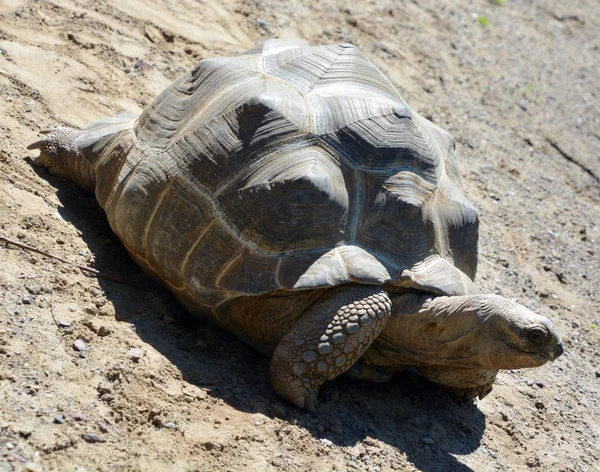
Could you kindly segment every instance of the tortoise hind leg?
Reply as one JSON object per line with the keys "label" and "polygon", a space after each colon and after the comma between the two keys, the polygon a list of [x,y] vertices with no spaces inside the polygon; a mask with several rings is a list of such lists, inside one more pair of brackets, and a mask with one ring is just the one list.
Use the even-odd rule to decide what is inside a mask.
{"label": "tortoise hind leg", "polygon": [[334,289],[309,308],[292,328],[281,340],[275,350],[271,364],[271,380],[276,393],[300,407],[314,412],[319,387],[324,381],[333,379],[353,366],[382,331],[391,312],[391,303],[387,294],[381,287],[364,285],[348,285]]}
{"label": "tortoise hind leg", "polygon": [[393,374],[399,370],[385,366],[379,366],[370,364],[366,364],[359,360],[349,369],[343,374],[354,379],[380,383],[389,381],[393,375]]}
{"label": "tortoise hind leg", "polygon": [[94,194],[95,182],[95,177],[93,169],[88,163],[78,152],[76,141],[84,131],[68,127],[58,127],[54,129],[41,131],[45,136],[41,139],[31,144],[26,148],[30,150],[39,149],[41,154],[32,161],[36,166],[47,168],[50,173],[54,175],[72,180],[79,186]]}

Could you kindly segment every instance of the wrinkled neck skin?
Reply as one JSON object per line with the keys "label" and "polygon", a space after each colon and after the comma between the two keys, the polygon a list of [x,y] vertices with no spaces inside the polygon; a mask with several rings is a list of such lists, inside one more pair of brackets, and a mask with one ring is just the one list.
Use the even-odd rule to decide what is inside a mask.
{"label": "wrinkled neck skin", "polygon": [[499,341],[490,337],[497,336],[498,330],[491,326],[498,321],[487,312],[483,303],[487,295],[474,295],[431,298],[431,295],[411,293],[397,297],[393,300],[393,313],[384,331],[375,342],[368,360],[373,363],[388,365],[395,367],[435,365],[464,368],[494,369],[495,365],[490,358],[493,350],[489,348]]}

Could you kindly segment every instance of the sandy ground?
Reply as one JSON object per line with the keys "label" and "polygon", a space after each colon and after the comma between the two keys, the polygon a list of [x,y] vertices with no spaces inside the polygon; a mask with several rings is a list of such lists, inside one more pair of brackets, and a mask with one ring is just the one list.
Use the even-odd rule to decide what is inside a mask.
{"label": "sandy ground", "polygon": [[[0,9],[0,235],[127,281],[135,286],[95,277],[76,267],[12,245],[0,245],[0,470],[323,471],[525,471],[600,471],[600,299],[600,8],[597,1],[515,1],[356,0],[350,4],[331,1],[171,0],[127,1],[56,0],[38,1],[3,0]],[[85,126],[89,121],[118,112],[138,113],[157,93],[201,58],[242,52],[269,37],[302,37],[313,43],[351,42],[359,46],[390,78],[413,108],[451,132],[458,140],[465,190],[481,211],[481,261],[477,281],[484,290],[512,297],[553,320],[566,340],[566,353],[556,362],[539,369],[501,373],[492,394],[472,407],[459,403],[436,386],[409,374],[396,376],[386,385],[339,379],[323,387],[317,414],[305,413],[279,400],[269,387],[269,361],[229,335],[206,326],[186,315],[166,292],[146,278],[127,257],[93,198],[69,183],[31,168],[25,146],[38,137],[37,130],[61,124]],[[80,353],[72,346],[77,339],[86,346]]]}

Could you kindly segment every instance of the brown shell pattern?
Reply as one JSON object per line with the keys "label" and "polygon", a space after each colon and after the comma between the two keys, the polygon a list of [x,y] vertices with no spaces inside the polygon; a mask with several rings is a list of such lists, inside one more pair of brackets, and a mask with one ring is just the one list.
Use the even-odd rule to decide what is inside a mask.
{"label": "brown shell pattern", "polygon": [[427,260],[439,259],[473,279],[477,261],[477,212],[461,191],[452,136],[412,111],[386,77],[351,44],[311,47],[301,43],[272,40],[240,57],[204,59],[156,98],[127,130],[117,133],[94,158],[98,175],[97,196],[113,228],[138,263],[163,282],[193,311],[209,310],[237,296],[259,294],[279,289],[308,289],[354,282],[405,285],[406,270],[416,270]]}

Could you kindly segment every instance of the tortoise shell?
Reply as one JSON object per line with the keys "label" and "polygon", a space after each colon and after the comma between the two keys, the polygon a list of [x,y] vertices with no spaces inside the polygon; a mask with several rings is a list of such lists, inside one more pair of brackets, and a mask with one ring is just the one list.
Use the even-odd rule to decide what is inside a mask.
{"label": "tortoise shell", "polygon": [[78,142],[79,150],[96,169],[96,196],[107,213],[110,224],[138,264],[163,283],[193,312],[210,311],[239,296],[256,295],[279,290],[305,290],[355,283],[416,287],[443,294],[470,293],[477,263],[478,215],[462,192],[452,136],[411,110],[388,79],[351,44],[312,47],[300,42],[272,40],[238,57],[205,59],[173,83],[137,117],[119,116],[92,123]]}

